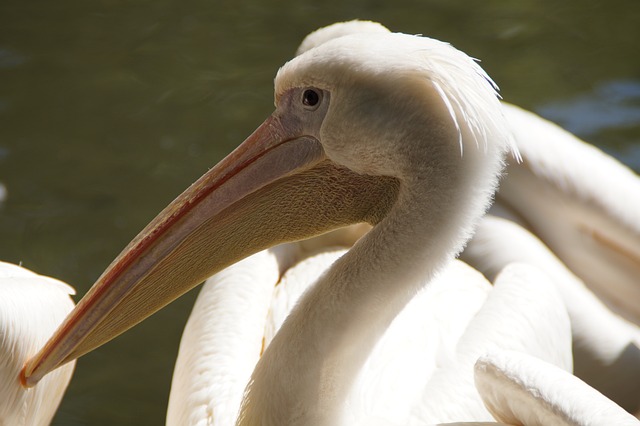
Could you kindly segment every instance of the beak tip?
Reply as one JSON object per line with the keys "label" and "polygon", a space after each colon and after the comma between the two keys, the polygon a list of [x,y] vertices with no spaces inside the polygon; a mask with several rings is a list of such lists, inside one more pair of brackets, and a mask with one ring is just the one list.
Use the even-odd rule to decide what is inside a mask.
{"label": "beak tip", "polygon": [[31,388],[36,386],[46,374],[52,370],[47,370],[43,372],[44,369],[40,368],[41,371],[36,372],[37,364],[34,366],[35,357],[28,359],[24,365],[19,374],[19,379],[22,387],[26,389]]}
{"label": "beak tip", "polygon": [[32,387],[36,385],[37,381],[33,384],[33,378],[31,377],[27,377],[26,368],[27,370],[27,366],[25,363],[25,365],[21,370],[19,376],[20,384],[21,384],[23,388],[27,389]]}

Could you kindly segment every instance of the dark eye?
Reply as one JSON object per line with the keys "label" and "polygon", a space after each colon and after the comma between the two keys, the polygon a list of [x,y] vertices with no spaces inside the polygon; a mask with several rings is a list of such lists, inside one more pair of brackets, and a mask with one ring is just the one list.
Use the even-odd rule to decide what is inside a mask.
{"label": "dark eye", "polygon": [[310,109],[315,109],[319,105],[321,96],[318,90],[312,89],[306,89],[303,93],[302,101],[304,105]]}

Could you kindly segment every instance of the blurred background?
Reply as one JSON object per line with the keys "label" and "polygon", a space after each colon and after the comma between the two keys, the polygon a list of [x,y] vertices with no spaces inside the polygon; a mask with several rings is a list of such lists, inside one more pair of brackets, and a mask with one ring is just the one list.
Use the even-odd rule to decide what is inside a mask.
{"label": "blurred background", "polygon": [[[0,258],[69,282],[82,296],[113,258],[173,198],[242,141],[273,109],[273,79],[279,66],[291,58],[304,35],[323,25],[356,18],[379,21],[392,30],[446,40],[477,59],[499,85],[504,99],[536,112],[560,124],[640,171],[640,1],[588,0],[455,1],[447,0],[352,1],[282,0],[153,1],[3,0],[0,4]],[[196,289],[139,326],[79,361],[75,376],[53,424],[60,425],[156,425],[164,422],[172,370],[182,329],[196,295]]]}

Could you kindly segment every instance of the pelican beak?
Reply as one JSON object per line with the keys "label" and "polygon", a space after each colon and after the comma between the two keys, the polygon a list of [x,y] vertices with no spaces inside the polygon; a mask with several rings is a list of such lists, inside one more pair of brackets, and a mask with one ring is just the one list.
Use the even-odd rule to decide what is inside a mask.
{"label": "pelican beak", "polygon": [[234,151],[192,185],[157,216],[123,251],[110,265],[41,350],[27,362],[21,374],[21,381],[25,387],[33,386],[47,373],[102,345],[146,318],[220,270],[254,253],[280,243],[308,238],[346,225],[362,222],[377,223],[393,203],[397,193],[397,182],[391,178],[359,175],[328,160],[318,139],[304,134],[294,120],[289,120],[274,113]]}

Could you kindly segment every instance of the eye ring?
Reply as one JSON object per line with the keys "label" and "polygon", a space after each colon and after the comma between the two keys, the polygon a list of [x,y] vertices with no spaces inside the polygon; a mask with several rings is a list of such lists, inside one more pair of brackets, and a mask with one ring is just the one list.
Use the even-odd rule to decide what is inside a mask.
{"label": "eye ring", "polygon": [[317,109],[321,102],[322,95],[320,90],[316,89],[309,88],[304,90],[302,96],[302,103],[307,110],[313,110]]}

